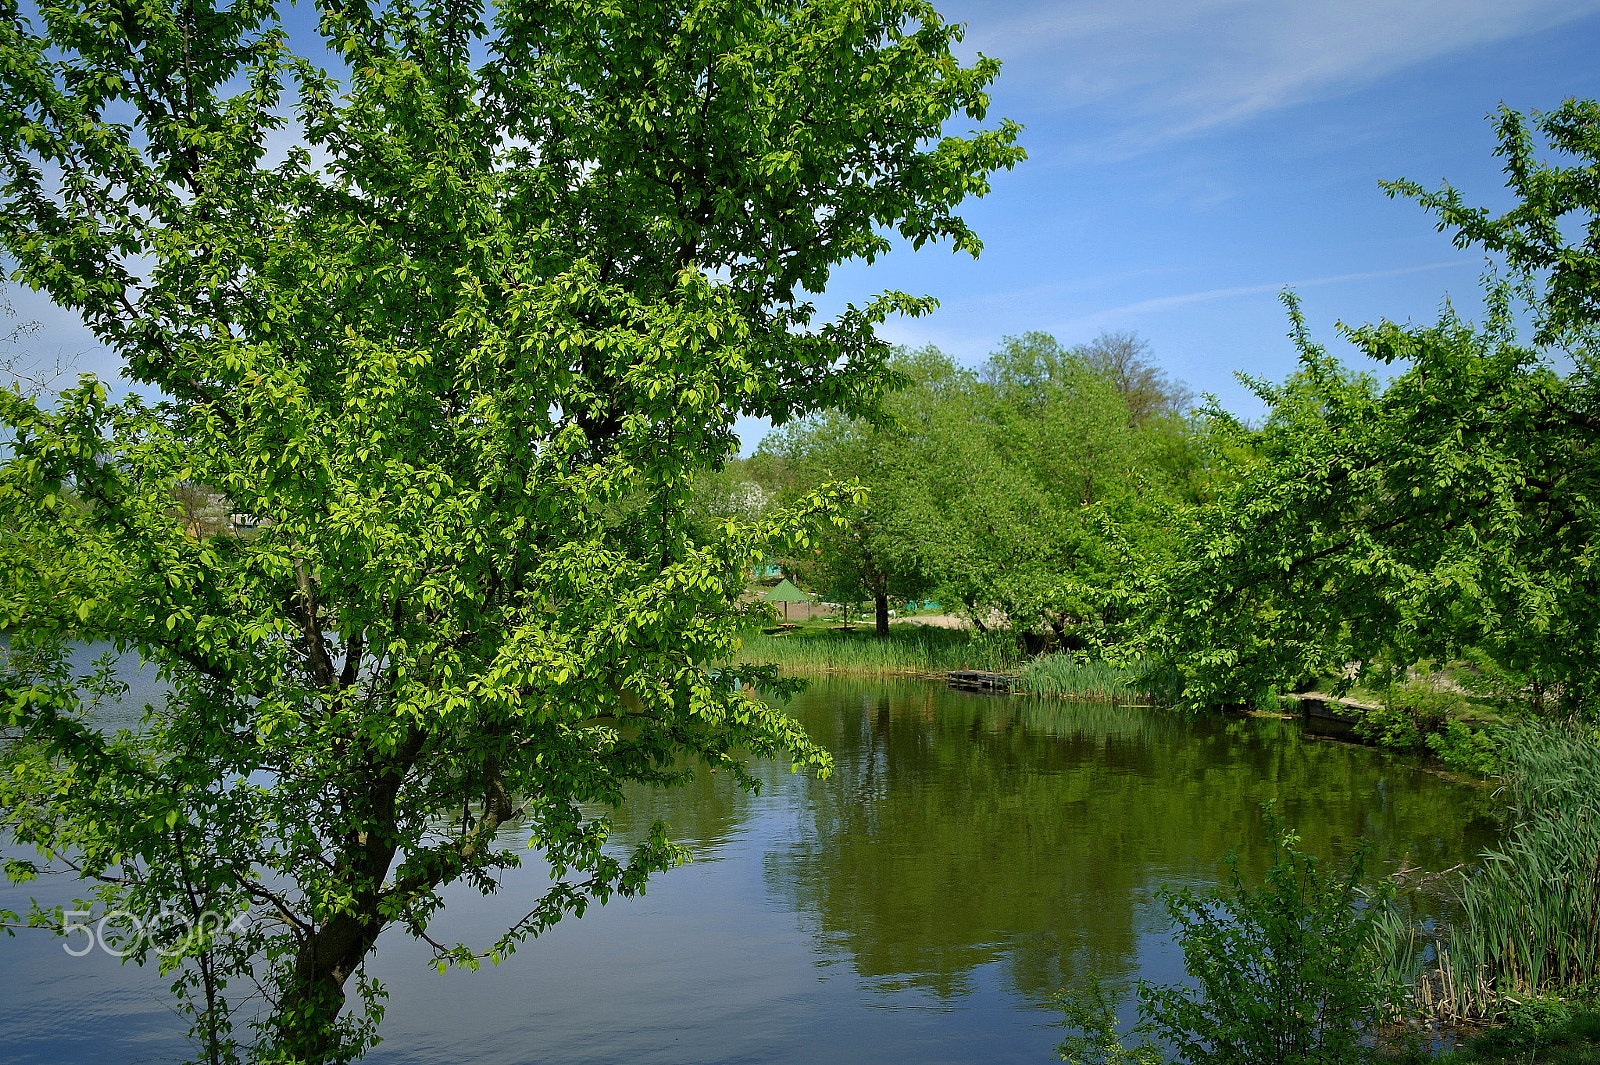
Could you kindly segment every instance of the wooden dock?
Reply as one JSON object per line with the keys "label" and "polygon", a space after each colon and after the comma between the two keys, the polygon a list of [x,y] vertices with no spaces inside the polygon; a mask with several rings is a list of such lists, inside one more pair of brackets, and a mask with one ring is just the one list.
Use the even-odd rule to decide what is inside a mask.
{"label": "wooden dock", "polygon": [[1009,692],[1017,679],[1016,675],[984,671],[961,670],[948,672],[947,680],[950,687],[972,691]]}

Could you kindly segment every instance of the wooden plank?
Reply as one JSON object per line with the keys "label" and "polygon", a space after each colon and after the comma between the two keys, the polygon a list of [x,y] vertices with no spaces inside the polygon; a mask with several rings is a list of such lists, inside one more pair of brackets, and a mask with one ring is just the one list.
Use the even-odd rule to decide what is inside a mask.
{"label": "wooden plank", "polygon": [[992,691],[1009,691],[1017,677],[1013,675],[986,671],[958,670],[947,673],[947,681],[951,686],[968,689]]}

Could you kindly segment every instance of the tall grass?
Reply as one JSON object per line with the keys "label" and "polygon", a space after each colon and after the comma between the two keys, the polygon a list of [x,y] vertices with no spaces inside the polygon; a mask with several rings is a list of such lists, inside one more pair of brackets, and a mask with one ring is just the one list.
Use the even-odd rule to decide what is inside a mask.
{"label": "tall grass", "polygon": [[1135,672],[1110,665],[1102,661],[1083,659],[1070,653],[1057,653],[1038,656],[1021,667],[1017,690],[1046,697],[1089,699],[1106,702],[1123,702],[1135,700],[1139,694],[1133,686]]}
{"label": "tall grass", "polygon": [[1389,966],[1413,988],[1413,1004],[1421,1012],[1443,1018],[1493,1017],[1507,1000],[1531,994],[1551,994],[1595,983],[1600,977],[1600,747],[1590,737],[1553,725],[1521,728],[1507,740],[1507,776],[1514,821],[1501,847],[1485,852],[1477,869],[1460,875],[1453,886],[1458,916],[1432,936],[1432,950],[1421,944],[1417,930],[1391,919],[1386,944]]}
{"label": "tall grass", "polygon": [[1170,667],[1139,660],[1125,666],[1113,665],[1103,661],[1081,657],[1068,652],[1040,655],[1021,667],[1017,691],[1049,697],[1114,702],[1132,702],[1162,706],[1177,705],[1182,695],[1184,678]]}
{"label": "tall grass", "polygon": [[870,675],[943,675],[954,670],[980,670],[1018,675],[1013,690],[1021,694],[1107,702],[1150,702],[1146,684],[1148,669],[1119,667],[1065,653],[1046,654],[1030,660],[1021,659],[1014,639],[1006,633],[975,634],[967,631],[896,626],[882,639],[869,631],[799,630],[785,634],[751,634],[746,637],[738,660],[773,665],[798,672]]}
{"label": "tall grass", "polygon": [[800,630],[787,634],[752,634],[746,637],[738,658],[745,662],[771,664],[799,672],[828,672],[867,675],[942,675],[950,671],[966,669],[1011,673],[1020,663],[1014,639],[1002,634],[974,634],[961,630],[947,630],[928,627],[893,626],[885,638],[866,631],[853,632]]}

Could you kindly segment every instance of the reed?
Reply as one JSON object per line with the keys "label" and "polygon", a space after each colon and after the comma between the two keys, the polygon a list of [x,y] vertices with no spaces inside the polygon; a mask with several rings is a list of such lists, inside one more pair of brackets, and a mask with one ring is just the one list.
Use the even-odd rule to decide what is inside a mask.
{"label": "reed", "polygon": [[738,656],[739,661],[774,665],[797,672],[842,673],[865,675],[943,675],[949,671],[965,669],[1011,672],[1019,666],[1015,641],[1004,635],[973,634],[965,631],[895,625],[886,637],[878,637],[869,631],[801,630],[786,634],[749,634]]}
{"label": "reed", "polygon": [[1549,724],[1521,728],[1507,738],[1507,787],[1511,800],[1513,825],[1501,846],[1484,853],[1477,868],[1457,876],[1452,891],[1458,913],[1447,925],[1423,934],[1432,944],[1418,942],[1418,931],[1392,919],[1384,947],[1387,966],[1409,987],[1411,1004],[1418,1012],[1446,1020],[1495,1017],[1506,1002],[1530,995],[1551,995],[1594,984],[1600,977],[1600,748],[1591,737]]}
{"label": "reed", "polygon": [[1123,669],[1097,660],[1086,660],[1069,653],[1054,653],[1034,658],[1022,666],[1017,687],[1019,691],[1047,697],[1081,699],[1105,702],[1128,702],[1137,700],[1140,694],[1134,686],[1138,670]]}

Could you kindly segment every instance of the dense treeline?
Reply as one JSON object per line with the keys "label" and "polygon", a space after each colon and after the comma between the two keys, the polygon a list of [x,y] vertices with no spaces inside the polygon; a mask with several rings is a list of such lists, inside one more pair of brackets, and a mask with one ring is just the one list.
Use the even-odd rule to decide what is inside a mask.
{"label": "dense treeline", "polygon": [[867,499],[822,534],[811,555],[786,560],[802,581],[831,601],[874,601],[881,632],[892,604],[933,598],[973,619],[979,630],[993,625],[1048,635],[1065,647],[1103,642],[1105,630],[1119,618],[1116,585],[1133,553],[1163,550],[1173,510],[1205,497],[1211,467],[1205,426],[1188,412],[1189,392],[1152,365],[1146,346],[1131,334],[1108,334],[1083,347],[1066,349],[1052,336],[1036,332],[1010,338],[977,370],[966,369],[933,347],[901,352],[894,364],[906,386],[888,400],[877,419],[850,419],[829,415],[791,424],[767,437],[741,472],[778,502],[834,481],[857,481],[867,489]]}

